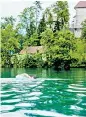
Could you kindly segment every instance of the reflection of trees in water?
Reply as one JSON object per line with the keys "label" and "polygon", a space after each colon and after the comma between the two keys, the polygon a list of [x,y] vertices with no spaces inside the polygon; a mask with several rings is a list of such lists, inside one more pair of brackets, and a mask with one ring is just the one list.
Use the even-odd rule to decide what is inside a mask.
{"label": "reflection of trees in water", "polygon": [[16,76],[16,75],[24,73],[26,73],[32,76],[34,76],[38,78],[55,78],[70,79],[75,81],[84,80],[85,82],[86,78],[85,80],[86,74],[86,70],[83,68],[72,68],[68,71],[60,70],[62,71],[55,71],[55,70],[51,68],[47,69],[41,68],[34,68],[36,69],[30,68],[2,68],[1,71],[2,69],[1,74],[2,76],[0,77],[5,78],[13,78],[11,77],[15,78]]}

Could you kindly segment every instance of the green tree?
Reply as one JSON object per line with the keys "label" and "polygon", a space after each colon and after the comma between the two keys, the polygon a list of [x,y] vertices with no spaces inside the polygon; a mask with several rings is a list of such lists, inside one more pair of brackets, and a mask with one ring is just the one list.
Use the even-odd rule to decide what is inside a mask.
{"label": "green tree", "polygon": [[62,29],[66,26],[68,26],[69,16],[68,4],[67,1],[57,1],[53,6],[53,13],[54,13],[56,17],[55,22],[54,31]]}
{"label": "green tree", "polygon": [[72,59],[76,60],[73,65],[74,66],[78,66],[76,67],[81,66],[86,66],[86,40],[84,39],[76,39],[75,42],[75,49],[72,51],[70,53]]}
{"label": "green tree", "polygon": [[75,41],[74,43],[75,38],[73,34],[68,30],[60,30],[62,31],[57,31],[55,34],[55,41],[54,42],[55,44],[54,49],[55,47],[58,49],[54,50],[55,52],[56,57],[55,55],[55,57],[60,59],[61,58],[64,60],[70,60],[71,59],[70,52],[70,51],[75,49],[75,45],[74,47]]}
{"label": "green tree", "polygon": [[46,30],[46,31],[42,33],[41,45],[42,44],[44,46],[46,55],[47,57],[47,61],[50,62],[51,66],[52,64],[52,60],[54,64],[54,61],[58,61],[58,60],[62,62],[69,61],[71,61],[70,51],[73,50],[74,50],[75,46],[74,47],[75,43],[75,41],[74,43],[75,38],[73,34],[68,30],[64,30],[58,31],[55,33],[53,33],[53,31],[49,29]]}
{"label": "green tree", "polygon": [[35,1],[34,4],[35,4],[34,9],[35,7],[35,12],[36,22],[35,20],[36,24],[36,31],[37,31],[39,20],[40,13],[42,9],[42,7],[40,1]]}
{"label": "green tree", "polygon": [[28,39],[29,39],[31,35],[35,32],[36,27],[35,26],[35,10],[33,6],[27,8],[26,7],[20,15],[19,14],[20,21],[19,25],[18,23],[20,29],[24,30],[22,31],[25,32]]}
{"label": "green tree", "polygon": [[46,20],[47,27],[52,29],[53,19],[53,15],[51,11],[51,8],[46,8],[45,13],[44,11],[44,15]]}
{"label": "green tree", "polygon": [[38,31],[39,37],[41,33],[45,31],[46,27],[46,24],[44,14],[43,16],[39,23],[38,27]]}
{"label": "green tree", "polygon": [[31,36],[28,40],[27,39],[24,43],[24,47],[31,46],[38,46],[40,43],[38,38],[38,34],[36,32],[32,35]]}
{"label": "green tree", "polygon": [[82,24],[82,38],[86,39],[86,19]]}
{"label": "green tree", "polygon": [[54,38],[53,31],[52,30],[48,28],[49,29],[47,29],[41,34],[41,38],[40,42],[41,44],[44,48],[44,52],[46,55],[46,62],[47,66],[51,66],[52,54],[51,55],[52,51],[51,47],[53,44]]}
{"label": "green tree", "polygon": [[18,41],[17,35],[16,34],[16,30],[14,30],[12,25],[8,25],[5,29],[1,29],[1,36],[2,34],[1,41],[1,54],[2,62],[2,66],[6,65],[10,66],[11,63],[10,60],[11,55],[18,52],[19,50],[20,45]]}
{"label": "green tree", "polygon": [[9,16],[11,17],[2,17],[1,20],[1,28],[3,29],[7,28],[5,27],[10,24],[10,25],[14,26],[14,24],[16,20],[16,19],[12,17],[14,16]]}

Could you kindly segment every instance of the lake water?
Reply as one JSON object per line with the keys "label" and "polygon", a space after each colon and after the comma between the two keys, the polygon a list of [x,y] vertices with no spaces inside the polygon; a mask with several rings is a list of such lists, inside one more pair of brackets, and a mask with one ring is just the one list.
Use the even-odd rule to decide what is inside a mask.
{"label": "lake water", "polygon": [[[86,70],[84,69],[79,69],[81,68],[76,69],[74,68],[69,71],[61,71],[57,72],[51,69],[46,70],[44,69],[8,69],[4,68],[6,69],[2,69],[1,78],[2,76],[1,83],[1,117],[65,117],[69,116],[78,117],[82,117],[82,116],[86,117]],[[21,79],[16,80],[15,76],[21,73],[27,73],[29,74],[37,77],[37,79],[28,80],[28,79],[21,80]]]}

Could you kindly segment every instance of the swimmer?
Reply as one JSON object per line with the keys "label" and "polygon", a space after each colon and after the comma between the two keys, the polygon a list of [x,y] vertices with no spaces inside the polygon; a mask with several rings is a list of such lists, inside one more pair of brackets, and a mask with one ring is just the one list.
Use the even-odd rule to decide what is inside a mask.
{"label": "swimmer", "polygon": [[34,77],[29,75],[25,73],[21,74],[20,74],[15,77],[17,78],[21,77],[19,78],[23,77],[21,78],[25,77],[24,78],[34,79]]}

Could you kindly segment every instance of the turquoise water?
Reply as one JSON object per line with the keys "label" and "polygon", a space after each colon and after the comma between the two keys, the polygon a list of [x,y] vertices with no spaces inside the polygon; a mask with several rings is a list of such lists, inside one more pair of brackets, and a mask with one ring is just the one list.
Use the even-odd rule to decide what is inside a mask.
{"label": "turquoise water", "polygon": [[29,74],[38,78],[64,78],[62,79],[66,78],[71,79],[78,80],[82,79],[80,80],[86,80],[86,69],[82,68],[71,68],[71,70],[69,71],[63,71],[65,70],[61,71],[56,71],[52,69],[44,69],[38,68],[40,69],[35,69],[25,68],[27,69],[23,68],[2,68],[1,71],[1,77],[4,78],[15,78],[16,75],[20,74],[25,73]]}
{"label": "turquoise water", "polygon": [[[5,74],[3,69],[2,74],[2,76],[5,77],[10,75],[10,78],[5,78],[1,79],[1,113],[2,117],[58,117],[75,116],[79,117],[83,116],[86,117],[86,73],[85,69],[72,69],[69,71],[63,71],[57,72],[51,69],[47,70],[41,69],[33,69],[35,70],[30,69],[23,71],[25,69],[22,69],[14,73],[15,72],[11,71],[13,69],[10,69],[11,73],[7,73],[7,72],[5,69],[6,74]],[[12,77],[14,77],[17,73],[26,72],[30,74],[35,76],[39,78],[31,80],[26,79],[22,80],[21,79],[17,80],[15,78],[11,78]]]}

